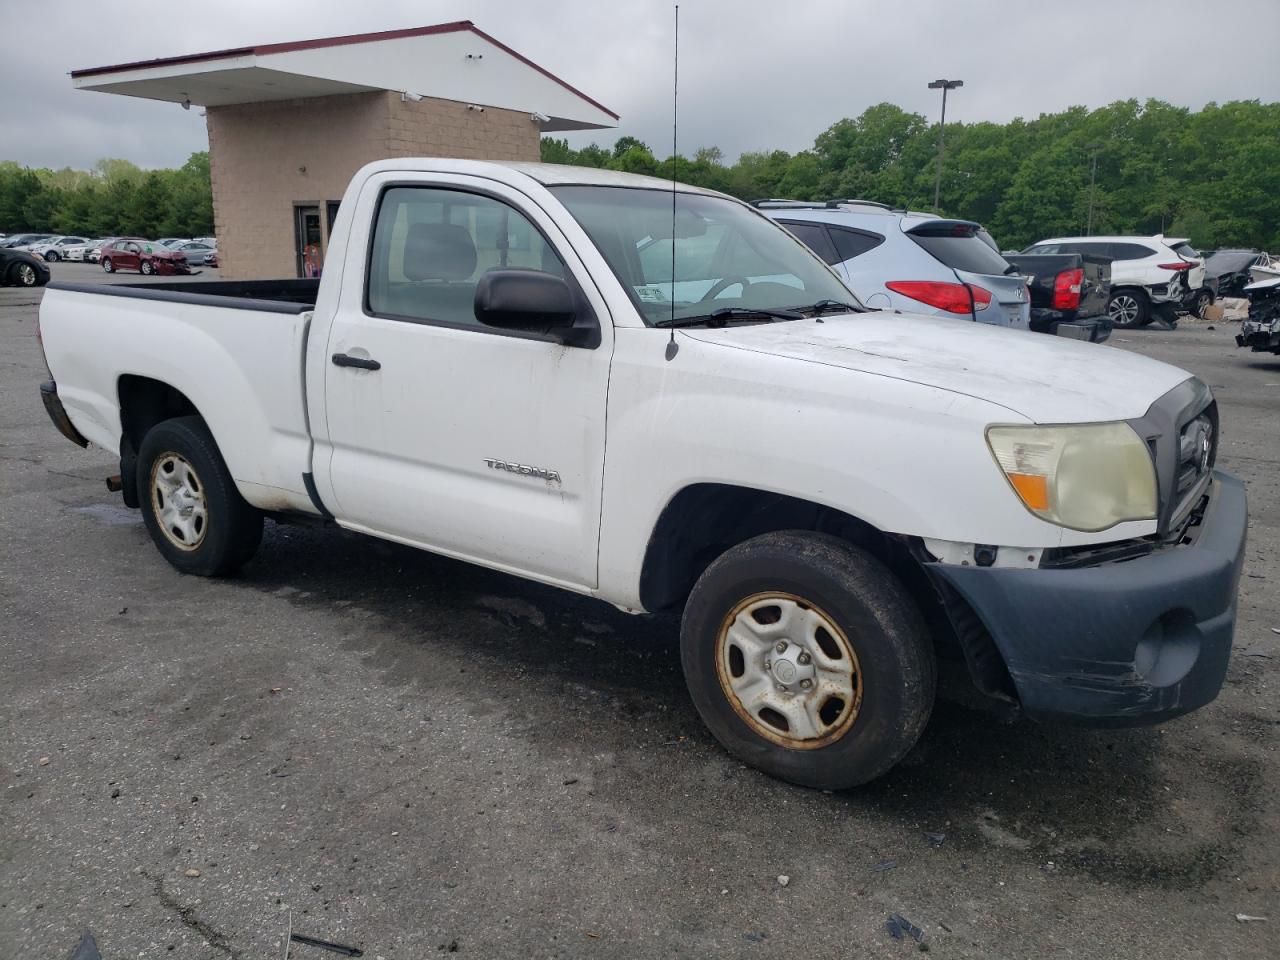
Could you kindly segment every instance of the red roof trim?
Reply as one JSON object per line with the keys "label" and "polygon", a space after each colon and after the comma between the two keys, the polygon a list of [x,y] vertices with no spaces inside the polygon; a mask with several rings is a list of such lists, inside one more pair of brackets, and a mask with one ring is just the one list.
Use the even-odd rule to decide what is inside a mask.
{"label": "red roof trim", "polygon": [[401,39],[430,35],[468,31],[487,41],[548,78],[616,120],[620,119],[619,115],[552,73],[476,27],[470,20],[464,20],[415,28],[358,34],[309,40],[233,48],[210,52],[131,62],[71,71],[72,79],[126,71],[209,61],[249,55],[264,55],[352,44]]}
{"label": "red roof trim", "polygon": [[110,73],[197,62],[249,55],[254,53],[254,47],[240,47],[211,52],[130,62],[119,64],[71,71],[70,75],[73,79]]}
{"label": "red roof trim", "polygon": [[428,35],[459,32],[474,29],[472,22],[467,20],[415,28],[349,35],[305,41],[288,42],[255,46],[252,51],[257,55],[290,52],[301,50],[370,42],[401,39]]}

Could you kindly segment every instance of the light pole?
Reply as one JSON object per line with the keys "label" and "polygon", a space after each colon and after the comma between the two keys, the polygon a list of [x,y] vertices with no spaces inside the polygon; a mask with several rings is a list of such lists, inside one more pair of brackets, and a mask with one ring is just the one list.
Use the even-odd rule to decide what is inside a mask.
{"label": "light pole", "polygon": [[946,101],[948,91],[963,86],[963,81],[955,80],[939,79],[928,84],[928,89],[942,89],[942,111],[939,132],[934,208],[935,214],[940,208],[940,194],[943,160]]}
{"label": "light pole", "polygon": [[1104,146],[1100,143],[1090,143],[1085,145],[1085,149],[1090,150],[1092,154],[1090,188],[1089,195],[1086,236],[1092,236],[1092,224],[1094,209],[1096,175],[1098,151]]}

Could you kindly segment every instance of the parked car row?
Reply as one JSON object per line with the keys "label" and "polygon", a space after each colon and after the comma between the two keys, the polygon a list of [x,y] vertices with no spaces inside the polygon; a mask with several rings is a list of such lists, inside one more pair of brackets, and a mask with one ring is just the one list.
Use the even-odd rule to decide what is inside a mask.
{"label": "parked car row", "polygon": [[1006,258],[988,232],[978,223],[941,217],[861,200],[836,200],[820,203],[765,199],[754,205],[783,225],[835,269],[867,306],[903,313],[925,313],[1097,342],[1106,340],[1112,327],[1107,317],[1110,283],[1110,259],[1079,254]]}
{"label": "parked car row", "polygon": [[189,238],[162,238],[154,241],[133,237],[114,237],[91,239],[82,236],[35,234],[27,233],[0,238],[0,248],[21,251],[46,262],[64,261],[101,263],[106,272],[137,269],[143,274],[162,273],[187,273],[191,268],[204,265],[217,266],[217,243],[213,237]]}
{"label": "parked car row", "polygon": [[[50,263],[62,260],[95,264],[102,261],[102,248],[122,241],[140,244],[142,255],[133,269],[141,269],[143,273],[154,273],[150,266],[142,270],[143,261],[149,264],[159,261],[177,262],[177,258],[169,255],[174,252],[181,253],[188,266],[218,266],[218,241],[211,237],[162,237],[153,241],[136,237],[107,237],[95,239],[40,233],[18,233],[0,240],[0,247],[31,253]],[[127,251],[124,256],[111,256],[115,269],[129,269],[122,266],[133,262]]]}
{"label": "parked car row", "polygon": [[[1184,238],[1122,236],[1060,237],[1039,241],[1018,254],[1002,253],[982,224],[903,209],[865,200],[800,201],[773,199],[756,201],[755,207],[786,227],[838,272],[866,305],[898,312],[927,313],[1098,342],[1106,340],[1112,327],[1137,328],[1158,317],[1174,325],[1178,312],[1202,312],[1217,296],[1216,284],[1206,279],[1205,258]],[[1258,253],[1254,255],[1244,269],[1256,268]]]}
{"label": "parked car row", "polygon": [[1173,322],[1178,311],[1195,309],[1202,294],[1205,277],[1204,259],[1186,239],[1167,238],[1159,235],[1151,237],[1103,236],[1054,238],[1041,241],[1022,251],[1027,254],[1081,253],[1111,258],[1111,290],[1108,311],[1114,326],[1121,328],[1141,327],[1158,316]]}

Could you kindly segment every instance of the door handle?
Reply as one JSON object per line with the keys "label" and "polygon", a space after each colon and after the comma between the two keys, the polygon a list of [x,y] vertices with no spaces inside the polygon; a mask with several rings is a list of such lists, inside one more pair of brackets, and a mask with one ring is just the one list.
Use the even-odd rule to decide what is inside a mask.
{"label": "door handle", "polygon": [[375,371],[380,369],[381,363],[370,358],[364,358],[351,356],[344,353],[334,353],[331,358],[334,365],[345,367],[350,367]]}

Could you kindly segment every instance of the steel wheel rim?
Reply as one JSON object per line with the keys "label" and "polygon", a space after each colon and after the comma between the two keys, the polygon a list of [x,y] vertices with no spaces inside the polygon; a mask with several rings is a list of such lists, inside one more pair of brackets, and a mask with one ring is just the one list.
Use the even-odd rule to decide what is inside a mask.
{"label": "steel wheel rim", "polygon": [[717,673],[724,695],[739,717],[757,734],[778,745],[797,750],[817,749],[837,741],[851,729],[859,712],[863,692],[861,670],[852,644],[834,620],[816,605],[793,594],[772,592],[755,594],[738,603],[725,617],[717,634],[715,652]]}
{"label": "steel wheel rim", "polygon": [[1121,323],[1133,323],[1138,317],[1138,305],[1136,299],[1127,295],[1121,295],[1112,299],[1110,312],[1114,322]]}
{"label": "steel wheel rim", "polygon": [[192,551],[198,548],[206,536],[208,525],[208,508],[203,484],[189,461],[177,453],[169,452],[157,457],[152,466],[150,480],[151,501],[153,513],[159,527],[171,544],[184,551]]}
{"label": "steel wheel rim", "polygon": [[34,285],[36,278],[35,270],[30,264],[24,263],[20,263],[18,269],[19,280],[22,285],[30,286]]}

